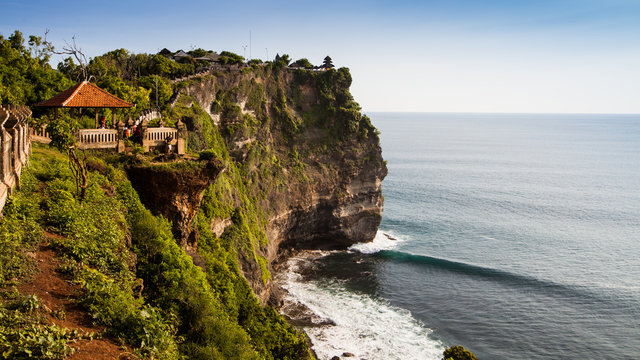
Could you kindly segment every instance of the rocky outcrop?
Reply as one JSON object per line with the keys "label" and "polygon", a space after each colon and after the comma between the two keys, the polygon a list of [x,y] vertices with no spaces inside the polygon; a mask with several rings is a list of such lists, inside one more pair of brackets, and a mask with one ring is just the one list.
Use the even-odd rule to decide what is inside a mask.
{"label": "rocky outcrop", "polygon": [[[366,117],[362,116],[348,91],[351,79],[347,69],[324,74],[258,70],[218,76],[208,75],[185,84],[182,92],[209,115],[213,103],[222,115],[220,121],[212,121],[219,132],[232,159],[243,167],[242,176],[248,178],[245,191],[256,200],[256,204],[265,215],[264,228],[268,242],[254,248],[256,254],[266,258],[269,270],[273,270],[273,265],[292,249],[344,249],[355,243],[372,241],[382,218],[383,202],[381,183],[388,172],[381,153],[377,132]],[[239,252],[239,266],[256,294],[264,300],[269,296],[269,284],[264,282],[263,272],[250,255]],[[212,218],[211,230],[220,237],[231,223],[230,218]],[[203,132],[203,127],[189,129],[194,134]],[[206,139],[203,133],[200,144]]]}
{"label": "rocky outcrop", "polygon": [[219,161],[209,161],[203,166],[197,165],[192,169],[183,169],[179,167],[142,165],[128,167],[127,173],[132,185],[140,197],[142,203],[156,215],[160,215],[171,221],[174,235],[182,247],[190,253],[194,253],[197,243],[198,234],[192,227],[193,220],[201,204],[203,192],[220,174],[224,169]]}
{"label": "rocky outcrop", "polygon": [[273,198],[269,200],[278,203],[276,214],[270,218],[267,235],[271,243],[269,258],[276,259],[278,248],[289,247],[300,249],[344,249],[356,243],[372,241],[382,218],[383,202],[381,183],[387,173],[387,169],[378,152],[379,161],[371,161],[369,166],[350,169],[344,162],[344,159],[325,160],[340,164],[335,177],[325,178],[322,173],[313,174],[312,169],[306,171],[314,176],[311,184],[292,188],[279,199]]}

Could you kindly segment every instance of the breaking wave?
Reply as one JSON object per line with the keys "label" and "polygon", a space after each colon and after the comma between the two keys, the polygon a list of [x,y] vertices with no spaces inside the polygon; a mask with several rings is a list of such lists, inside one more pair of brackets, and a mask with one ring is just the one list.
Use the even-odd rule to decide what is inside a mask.
{"label": "breaking wave", "polygon": [[440,341],[431,337],[432,330],[427,328],[407,311],[393,306],[385,302],[368,295],[349,291],[337,280],[319,281],[303,281],[301,276],[296,272],[309,258],[297,257],[289,260],[289,268],[283,286],[289,293],[285,299],[286,302],[298,302],[306,306],[316,315],[324,319],[321,325],[307,326],[305,330],[313,342],[313,348],[319,359],[330,359],[334,356],[340,356],[345,352],[354,354],[355,358],[372,360],[379,359],[440,359],[445,347]]}

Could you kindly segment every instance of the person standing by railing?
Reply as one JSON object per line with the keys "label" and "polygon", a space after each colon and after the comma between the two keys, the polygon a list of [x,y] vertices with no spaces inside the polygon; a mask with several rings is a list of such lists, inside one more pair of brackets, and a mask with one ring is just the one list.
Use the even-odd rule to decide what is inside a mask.
{"label": "person standing by railing", "polygon": [[171,149],[172,145],[171,142],[173,141],[173,137],[172,133],[169,133],[165,140],[167,145],[167,153],[171,153]]}

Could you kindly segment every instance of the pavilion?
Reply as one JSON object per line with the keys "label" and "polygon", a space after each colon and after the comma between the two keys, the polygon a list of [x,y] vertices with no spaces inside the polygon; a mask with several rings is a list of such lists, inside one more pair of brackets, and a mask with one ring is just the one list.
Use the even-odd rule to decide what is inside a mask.
{"label": "pavilion", "polygon": [[[95,109],[104,108],[130,108],[136,106],[121,99],[100,88],[94,84],[85,80],[45,101],[35,104],[36,107],[56,108],[56,118],[58,108],[73,108],[77,109],[86,108],[91,108]],[[96,128],[98,125],[98,112],[96,109]],[[113,124],[116,124],[115,112],[113,115]]]}

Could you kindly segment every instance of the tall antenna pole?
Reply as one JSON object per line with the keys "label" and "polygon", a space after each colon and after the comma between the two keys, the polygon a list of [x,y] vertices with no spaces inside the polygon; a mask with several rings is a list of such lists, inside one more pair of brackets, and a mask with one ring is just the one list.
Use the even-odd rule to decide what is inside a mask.
{"label": "tall antenna pole", "polygon": [[251,46],[251,29],[249,32],[250,37],[249,35],[250,38],[248,39],[250,40],[249,43],[250,57],[250,61],[252,57]]}

